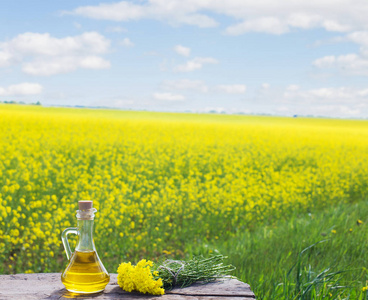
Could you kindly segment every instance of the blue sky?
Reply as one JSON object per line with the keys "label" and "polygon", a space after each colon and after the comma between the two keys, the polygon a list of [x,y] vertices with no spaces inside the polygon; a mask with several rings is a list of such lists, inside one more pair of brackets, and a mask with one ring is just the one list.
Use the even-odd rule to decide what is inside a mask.
{"label": "blue sky", "polygon": [[361,0],[316,0],[312,1],[290,0],[279,1],[263,0],[197,0],[105,1],[70,1],[66,0],[10,1],[0,1],[0,101],[14,100],[28,103],[38,101],[45,105],[78,105],[111,107],[123,109],[165,111],[217,112],[284,115],[307,115],[352,118],[368,118],[368,2]]}

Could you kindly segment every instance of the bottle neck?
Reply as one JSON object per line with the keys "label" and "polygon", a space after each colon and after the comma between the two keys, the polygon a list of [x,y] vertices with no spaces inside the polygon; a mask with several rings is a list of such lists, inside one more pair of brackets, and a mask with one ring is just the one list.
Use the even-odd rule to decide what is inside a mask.
{"label": "bottle neck", "polygon": [[95,247],[93,239],[93,231],[94,219],[90,220],[78,219],[78,231],[79,239],[75,249],[77,251],[95,251]]}

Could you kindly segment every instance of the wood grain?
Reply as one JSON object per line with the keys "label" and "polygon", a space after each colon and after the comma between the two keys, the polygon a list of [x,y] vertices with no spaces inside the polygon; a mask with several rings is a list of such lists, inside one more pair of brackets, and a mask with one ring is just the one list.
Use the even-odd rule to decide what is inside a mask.
{"label": "wood grain", "polygon": [[105,290],[99,294],[82,295],[74,294],[67,291],[61,282],[60,273],[43,273],[39,274],[27,274],[5,275],[0,275],[0,300],[25,300],[48,299],[52,300],[71,299],[94,299],[98,300],[119,299],[143,299],[148,300],[152,299],[169,300],[212,300],[216,299],[223,300],[246,300],[255,299],[255,295],[251,290],[249,285],[234,279],[227,279],[205,284],[198,284],[185,288],[176,288],[170,291],[166,291],[166,294],[162,296],[145,295],[137,293],[129,293],[122,290],[117,284],[117,274],[111,274],[111,279]]}

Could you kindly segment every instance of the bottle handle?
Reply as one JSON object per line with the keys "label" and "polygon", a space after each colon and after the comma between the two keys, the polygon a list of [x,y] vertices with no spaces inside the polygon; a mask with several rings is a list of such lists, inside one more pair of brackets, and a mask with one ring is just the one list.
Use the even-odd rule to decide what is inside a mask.
{"label": "bottle handle", "polygon": [[71,258],[72,254],[68,240],[67,235],[71,233],[74,234],[78,235],[78,228],[74,227],[70,228],[66,228],[62,233],[61,237],[66,254],[68,261]]}

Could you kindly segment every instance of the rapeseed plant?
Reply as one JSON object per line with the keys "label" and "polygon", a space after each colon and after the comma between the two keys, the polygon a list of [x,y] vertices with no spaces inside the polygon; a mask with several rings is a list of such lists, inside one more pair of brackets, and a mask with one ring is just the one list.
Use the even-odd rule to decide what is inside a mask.
{"label": "rapeseed plant", "polygon": [[[231,238],[244,231],[253,230],[263,224],[272,224],[278,220],[285,219],[295,212],[310,212],[344,202],[353,202],[368,195],[368,158],[365,153],[368,146],[368,122],[362,121],[274,118],[239,116],[201,116],[186,114],[156,114],[140,112],[104,111],[0,105],[0,273],[41,272],[61,271],[64,254],[60,238],[62,230],[73,225],[77,200],[92,199],[100,214],[96,223],[95,237],[106,256],[102,258],[108,267],[117,265],[117,258],[126,261],[140,257],[156,258],[166,250],[173,256],[183,256],[184,245]],[[9,263],[11,256],[15,260]]]}
{"label": "rapeseed plant", "polygon": [[130,292],[135,291],[140,292],[145,294],[160,295],[164,294],[165,289],[171,289],[176,286],[185,287],[197,282],[205,283],[226,277],[235,269],[232,265],[224,265],[223,261],[226,257],[219,255],[206,258],[198,256],[186,261],[172,260],[166,260],[160,263],[156,264],[149,260],[143,259],[138,262],[135,267],[129,262],[120,264],[117,270],[118,274],[118,285],[124,290]]}

